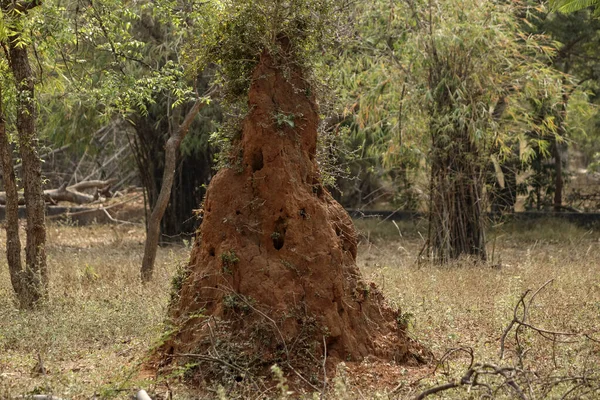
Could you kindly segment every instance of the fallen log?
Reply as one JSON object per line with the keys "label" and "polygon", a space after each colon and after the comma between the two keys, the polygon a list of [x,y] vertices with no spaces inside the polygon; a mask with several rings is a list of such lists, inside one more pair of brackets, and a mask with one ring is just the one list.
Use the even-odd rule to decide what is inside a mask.
{"label": "fallen log", "polygon": [[67,188],[66,185],[64,185],[57,189],[47,190],[44,191],[44,200],[48,203],[56,204],[61,201],[64,201],[76,204],[87,204],[99,199],[97,191],[94,195],[91,195]]}
{"label": "fallen log", "polygon": [[95,180],[83,181],[73,185],[68,186],[67,189],[71,190],[75,190],[79,191],[87,189],[92,189],[96,188],[101,191],[117,182],[117,179],[113,178],[105,181],[99,180]]}
{"label": "fallen log", "polygon": [[[44,198],[46,203],[55,204],[62,201],[77,204],[88,204],[100,199],[111,197],[110,186],[116,182],[116,179],[105,180],[107,181],[95,180],[85,181],[69,186],[64,184],[57,189],[44,190]],[[0,205],[6,205],[6,192],[0,192]],[[19,193],[19,205],[24,205],[25,201],[22,193]],[[96,189],[94,195],[82,192],[89,189]]]}

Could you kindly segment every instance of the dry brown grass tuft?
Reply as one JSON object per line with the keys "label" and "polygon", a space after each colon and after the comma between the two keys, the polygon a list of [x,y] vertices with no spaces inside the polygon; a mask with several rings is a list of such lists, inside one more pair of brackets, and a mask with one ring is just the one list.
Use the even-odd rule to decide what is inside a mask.
{"label": "dry brown grass tuft", "polygon": [[[137,366],[161,335],[170,289],[170,279],[178,265],[186,262],[189,250],[182,246],[159,249],[155,282],[144,288],[139,282],[138,274],[143,248],[144,233],[142,227],[100,226],[79,227],[50,225],[48,250],[51,273],[50,301],[35,312],[20,312],[14,306],[5,258],[0,258],[0,399],[30,393],[54,393],[68,399],[87,399],[96,394],[101,398],[127,398],[140,383],[134,376]],[[515,225],[497,227],[487,236],[491,247],[495,242],[494,261],[486,265],[475,265],[467,259],[443,268],[416,262],[423,243],[418,231],[424,226],[411,223],[394,224],[361,220],[357,225],[362,232],[359,254],[359,263],[365,275],[377,283],[392,303],[400,307],[409,325],[410,334],[427,346],[439,357],[449,348],[468,346],[473,348],[478,360],[498,363],[499,340],[503,329],[511,319],[513,307],[524,290],[538,287],[551,278],[555,281],[538,296],[530,316],[532,322],[543,328],[593,334],[600,329],[600,245],[598,232],[581,229],[566,223],[547,222],[525,228]],[[355,374],[345,374],[329,384],[329,398],[409,398],[426,388],[460,375],[466,367],[464,358],[452,361],[449,375],[428,375],[432,368],[401,369],[389,374],[384,366],[375,374],[364,366],[348,366]],[[600,346],[592,341],[562,344],[554,348],[533,333],[523,335],[530,349],[525,366],[541,373],[567,374],[600,364]],[[470,398],[464,390],[443,392],[442,398]],[[39,354],[47,370],[45,375],[34,371]],[[184,399],[193,398],[177,387],[173,398]],[[514,347],[508,342],[506,362],[513,362]],[[218,391],[207,394],[205,398],[216,398]],[[391,394],[391,387],[399,384],[396,394]],[[4,234],[2,230],[0,240],[3,251]]]}

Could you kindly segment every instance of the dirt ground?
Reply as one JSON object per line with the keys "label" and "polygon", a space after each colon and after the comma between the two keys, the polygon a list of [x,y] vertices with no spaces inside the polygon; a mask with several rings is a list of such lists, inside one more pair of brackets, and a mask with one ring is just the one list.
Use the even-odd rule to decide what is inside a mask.
{"label": "dirt ground", "polygon": [[[94,225],[79,227],[63,224],[50,224],[49,230],[50,301],[38,310],[26,313],[15,308],[5,260],[0,260],[0,398],[7,399],[26,394],[54,394],[65,399],[126,399],[139,388],[144,388],[156,398],[190,399],[201,398],[314,398],[312,392],[288,395],[285,381],[275,374],[258,387],[248,387],[244,381],[222,387],[210,383],[200,391],[187,388],[181,384],[185,368],[157,384],[151,378],[140,376],[138,367],[166,333],[164,322],[171,291],[171,279],[178,267],[185,265],[190,252],[189,246],[175,246],[159,249],[155,282],[144,288],[139,282],[139,270],[143,249],[144,231],[141,225]],[[488,232],[488,245],[494,260],[479,266],[466,259],[445,269],[420,262],[417,257],[423,243],[418,226],[359,220],[358,264],[366,278],[377,283],[390,303],[400,308],[411,336],[428,348],[439,360],[450,348],[472,348],[476,362],[513,366],[517,360],[513,332],[507,339],[504,360],[499,359],[500,340],[521,294],[528,289],[535,289],[552,280],[537,296],[529,311],[529,323],[546,330],[576,333],[567,343],[551,343],[531,330],[524,330],[520,337],[528,350],[521,369],[535,372],[536,376],[583,376],[596,383],[600,360],[599,331],[600,291],[600,236],[596,230],[586,230],[561,222],[547,222],[534,225],[500,226]],[[335,377],[319,388],[329,399],[408,399],[425,390],[460,378],[469,367],[469,357],[457,353],[434,372],[435,364],[422,367],[403,367],[369,358],[362,363],[346,362],[337,366]],[[465,388],[443,392],[441,398],[473,398],[475,391]],[[597,391],[582,392],[567,398],[596,398]],[[496,398],[512,398],[509,391],[498,390]],[[3,252],[4,231],[0,235],[0,248]],[[554,392],[544,398],[561,398]]]}

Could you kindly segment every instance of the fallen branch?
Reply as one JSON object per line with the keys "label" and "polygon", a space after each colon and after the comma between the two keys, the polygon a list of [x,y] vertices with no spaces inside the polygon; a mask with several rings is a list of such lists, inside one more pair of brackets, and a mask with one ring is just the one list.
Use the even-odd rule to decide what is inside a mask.
{"label": "fallen branch", "polygon": [[99,199],[99,197],[97,193],[94,195],[85,194],[75,190],[70,190],[64,185],[57,189],[47,190],[44,191],[44,198],[46,203],[55,204],[62,201],[77,204],[87,204]]}
{"label": "fallen branch", "polygon": [[529,311],[532,304],[537,295],[545,288],[555,280],[550,279],[533,293],[527,302],[525,300],[531,291],[528,290],[523,293],[519,299],[513,311],[513,318],[504,331],[500,340],[500,360],[504,358],[506,336],[514,329],[512,328],[516,326],[515,331],[515,340],[517,344],[519,358],[524,354],[519,336],[521,332],[524,328],[528,328],[536,332],[545,338],[555,341],[558,341],[557,337],[562,336],[576,336],[579,334],[572,332],[567,332],[553,331],[537,327],[527,322],[529,315]]}
{"label": "fallen branch", "polygon": [[324,335],[323,338],[323,344],[324,352],[322,366],[324,379],[320,397],[321,400],[325,399],[327,387],[327,373],[326,369],[327,355],[327,348],[326,339]]}
{"label": "fallen branch", "polygon": [[556,344],[567,343],[573,343],[573,341],[559,340],[563,336],[576,338],[580,340],[591,340],[589,333],[583,334],[572,332],[556,331],[537,327],[529,319],[529,312],[537,295],[554,280],[549,280],[534,292],[527,290],[519,298],[513,310],[513,317],[504,331],[500,339],[500,350],[499,357],[500,361],[504,360],[505,354],[505,344],[510,334],[514,332],[515,357],[511,365],[497,365],[490,363],[475,363],[474,351],[469,348],[457,348],[448,350],[440,359],[433,373],[440,367],[444,368],[444,375],[450,375],[450,359],[461,353],[467,354],[469,358],[469,364],[461,378],[427,389],[414,398],[420,400],[432,395],[454,389],[462,389],[471,392],[479,390],[483,392],[480,398],[498,398],[501,391],[508,391],[507,395],[511,398],[517,398],[522,400],[535,399],[552,399],[583,398],[587,395],[600,392],[600,371],[585,370],[579,375],[567,375],[559,376],[551,374],[546,375],[540,374],[539,370],[525,368],[525,358],[529,349],[524,348],[523,332],[527,330],[534,332],[552,344],[552,355],[556,368],[558,368],[555,353]]}
{"label": "fallen branch", "polygon": [[[111,197],[110,186],[117,181],[114,179],[103,181],[99,180],[85,181],[74,185],[68,186],[64,184],[60,187],[56,189],[44,190],[44,198],[46,203],[55,204],[61,201],[77,204],[88,204],[100,199],[101,194],[104,198]],[[0,205],[6,205],[6,192],[0,192]],[[25,205],[25,200],[21,192],[19,195],[18,205]],[[96,189],[96,193],[93,195],[81,192],[83,190],[87,190],[88,189]]]}
{"label": "fallen branch", "polygon": [[218,363],[243,374],[247,374],[247,370],[235,364],[226,361],[219,358],[209,356],[201,354],[185,353],[179,354],[174,354],[174,356],[179,357],[187,357],[209,362]]}
{"label": "fallen branch", "polygon": [[109,220],[112,222],[120,224],[138,225],[142,225],[143,224],[129,221],[115,219],[108,211],[105,207],[102,206],[98,209],[102,210]]}
{"label": "fallen branch", "polygon": [[99,207],[89,208],[90,209],[70,213],[47,216],[46,219],[58,219],[66,216],[70,216],[70,217],[94,213],[99,211],[108,210],[122,205],[133,201],[143,196],[144,195],[140,194],[130,198],[124,201],[107,206],[100,205]]}
{"label": "fallen branch", "polygon": [[72,190],[79,191],[89,189],[97,189],[102,190],[112,185],[117,182],[117,179],[113,178],[108,180],[95,180],[83,181],[73,185],[68,186],[67,189]]}
{"label": "fallen branch", "polygon": [[459,387],[461,383],[450,382],[450,383],[445,384],[431,388],[419,394],[416,398],[416,400],[421,400],[429,396],[430,395],[434,394],[451,389]]}

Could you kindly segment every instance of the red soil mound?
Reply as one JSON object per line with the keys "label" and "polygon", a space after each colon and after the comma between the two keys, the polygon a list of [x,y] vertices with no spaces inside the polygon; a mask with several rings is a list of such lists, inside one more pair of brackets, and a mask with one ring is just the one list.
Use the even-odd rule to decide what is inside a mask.
{"label": "red soil mound", "polygon": [[398,312],[387,306],[375,285],[365,285],[356,264],[357,238],[353,224],[348,215],[321,184],[315,157],[319,117],[315,100],[301,73],[297,69],[280,67],[266,52],[255,70],[249,96],[250,112],[243,122],[238,165],[219,171],[210,184],[204,207],[204,219],[192,252],[189,270],[170,312],[176,328],[161,350],[168,361],[185,353],[206,354],[227,359],[229,364],[265,367],[277,363],[305,370],[313,365],[318,368],[326,347],[328,362],[360,360],[369,355],[399,362],[409,361],[411,343],[397,323]]}

